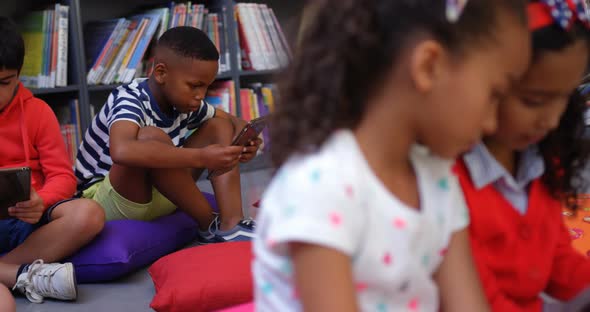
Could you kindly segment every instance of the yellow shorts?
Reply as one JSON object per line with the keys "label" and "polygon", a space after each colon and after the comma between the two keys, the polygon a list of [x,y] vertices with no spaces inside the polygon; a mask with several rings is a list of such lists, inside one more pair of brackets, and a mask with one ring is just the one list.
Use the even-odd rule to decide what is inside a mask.
{"label": "yellow shorts", "polygon": [[105,179],[92,185],[82,192],[82,197],[92,199],[98,202],[104,209],[107,221],[111,220],[126,219],[149,221],[165,215],[170,214],[176,210],[176,206],[157,190],[153,187],[152,192],[152,201],[144,204],[134,202],[127,199],[115,191],[111,184],[108,175]]}

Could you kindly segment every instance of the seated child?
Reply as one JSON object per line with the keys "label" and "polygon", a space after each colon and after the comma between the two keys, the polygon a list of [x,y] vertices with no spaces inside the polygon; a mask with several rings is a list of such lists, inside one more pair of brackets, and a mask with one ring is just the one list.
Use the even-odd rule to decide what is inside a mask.
{"label": "seated child", "polygon": [[[200,232],[199,238],[201,243],[248,240],[252,237],[255,224],[252,219],[244,219],[241,203],[240,177],[237,163],[247,162],[254,158],[261,143],[260,139],[252,140],[247,147],[229,146],[236,135],[247,123],[216,108],[203,101],[209,86],[217,77],[219,52],[203,31],[190,27],[176,27],[165,32],[157,42],[153,72],[149,79],[138,79],[113,91],[85,134],[77,159],[76,168],[79,189],[85,198],[91,198],[99,202],[105,211],[107,220],[124,219],[151,220],[172,212],[178,207],[198,221]],[[231,169],[229,172],[211,179],[220,214],[214,218],[211,207],[194,182],[204,170]],[[198,130],[191,134],[187,128],[189,124],[198,126]]]}
{"label": "seated child", "polygon": [[0,145],[2,149],[0,156],[0,168],[27,166],[31,168],[31,193],[30,200],[18,203],[9,209],[9,214],[12,218],[0,220],[0,283],[24,294],[31,302],[41,303],[45,297],[66,300],[73,300],[77,297],[74,269],[71,263],[51,263],[68,257],[90,241],[102,230],[104,223],[104,213],[96,202],[86,199],[70,199],[75,192],[76,182],[57,119],[49,106],[43,101],[34,97],[18,80],[25,53],[23,40],[13,24],[6,18],[0,16],[0,93]]}
{"label": "seated child", "polygon": [[539,296],[543,292],[562,300],[571,299],[590,285],[590,260],[572,248],[570,236],[562,221],[562,203],[582,189],[582,171],[588,160],[588,141],[583,139],[585,102],[576,89],[589,65],[590,45],[590,27],[581,1],[551,0],[547,1],[532,1],[528,4],[529,24],[532,33],[533,47],[532,64],[511,95],[502,102],[499,109],[499,127],[496,134],[485,137],[482,143],[463,156],[459,166],[460,180],[471,215],[470,233],[474,257],[488,300],[494,311],[508,312],[527,311],[542,311],[542,301]]}
{"label": "seated child", "polygon": [[254,249],[255,305],[259,311],[488,311],[471,258],[466,228],[469,220],[461,189],[451,171],[453,159],[477,142],[482,134],[495,131],[496,119],[494,114],[499,98],[508,93],[513,79],[519,79],[529,64],[530,39],[526,26],[524,1],[504,0],[468,1],[462,15],[448,14],[443,0],[392,1],[388,0],[323,0],[316,3],[318,10],[302,36],[301,48],[282,86],[281,97],[272,125],[273,159],[280,168],[263,197]]}

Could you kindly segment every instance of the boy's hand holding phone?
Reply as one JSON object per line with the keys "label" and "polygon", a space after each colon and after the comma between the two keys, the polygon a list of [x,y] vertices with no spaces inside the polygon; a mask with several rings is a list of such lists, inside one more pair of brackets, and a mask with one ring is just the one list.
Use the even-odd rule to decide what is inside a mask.
{"label": "boy's hand holding phone", "polygon": [[248,145],[244,147],[239,160],[240,162],[245,163],[251,161],[257,154],[259,148],[263,141],[258,137],[254,139],[249,141]]}
{"label": "boy's hand holding phone", "polygon": [[[262,143],[261,139],[257,137],[257,138],[249,140],[245,145],[239,160],[240,162],[244,163],[248,162],[254,158],[257,154],[259,148]],[[247,128],[249,123],[242,119],[237,118],[238,122],[236,128],[238,129],[238,133],[234,139],[232,145],[241,145],[237,142],[239,137],[244,135],[243,130]]]}
{"label": "boy's hand holding phone", "polygon": [[8,208],[8,212],[11,217],[17,218],[25,222],[32,224],[36,224],[40,219],[45,211],[45,207],[42,199],[31,186],[30,193],[30,200],[16,203],[16,205]]}
{"label": "boy's hand holding phone", "polygon": [[[245,124],[239,133],[234,139],[231,145],[233,147],[238,147],[240,150],[240,154],[238,157],[238,162],[247,162],[253,159],[256,155],[259,148],[262,143],[262,139],[259,138],[259,135],[266,126],[267,120],[268,117],[259,117]],[[234,168],[232,166],[224,169],[210,170],[209,171],[208,179],[210,179],[223,174]],[[239,126],[246,121],[240,120],[240,123],[236,124]]]}
{"label": "boy's hand holding phone", "polygon": [[243,151],[243,147],[239,146],[224,146],[217,144],[204,147],[201,152],[201,161],[204,167],[211,171],[216,170],[230,169],[237,165]]}

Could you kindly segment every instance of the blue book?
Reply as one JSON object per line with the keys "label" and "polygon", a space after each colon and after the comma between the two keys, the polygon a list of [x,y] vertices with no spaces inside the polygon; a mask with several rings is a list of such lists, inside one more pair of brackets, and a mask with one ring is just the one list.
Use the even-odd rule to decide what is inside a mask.
{"label": "blue book", "polygon": [[138,66],[142,59],[149,44],[154,36],[157,29],[160,24],[161,19],[165,13],[165,8],[150,10],[143,14],[133,16],[131,19],[135,19],[140,20],[145,18],[149,19],[149,23],[141,37],[133,54],[128,64],[122,79],[121,80],[122,82],[127,83],[131,82],[135,75]]}
{"label": "blue book", "polygon": [[109,40],[114,40],[114,30],[126,20],[123,18],[117,18],[115,19],[103,20],[89,23],[84,29],[84,34],[85,50],[87,70],[98,66],[100,55],[108,50],[109,46],[108,44]]}

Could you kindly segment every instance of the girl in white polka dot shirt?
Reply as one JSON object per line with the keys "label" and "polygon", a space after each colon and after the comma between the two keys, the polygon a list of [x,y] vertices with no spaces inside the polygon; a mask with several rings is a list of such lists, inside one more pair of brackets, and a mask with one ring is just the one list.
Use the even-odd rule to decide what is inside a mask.
{"label": "girl in white polka dot shirt", "polygon": [[461,1],[425,0],[316,0],[313,17],[303,35],[300,48],[281,88],[281,100],[274,116],[272,133],[273,159],[279,169],[263,198],[254,247],[255,306],[259,311],[486,311],[487,307],[471,258],[466,227],[469,221],[461,191],[451,170],[453,159],[476,143],[482,135],[496,129],[495,111],[498,100],[509,91],[511,82],[519,78],[528,65],[530,40],[524,15],[524,1],[506,0],[479,0]]}

